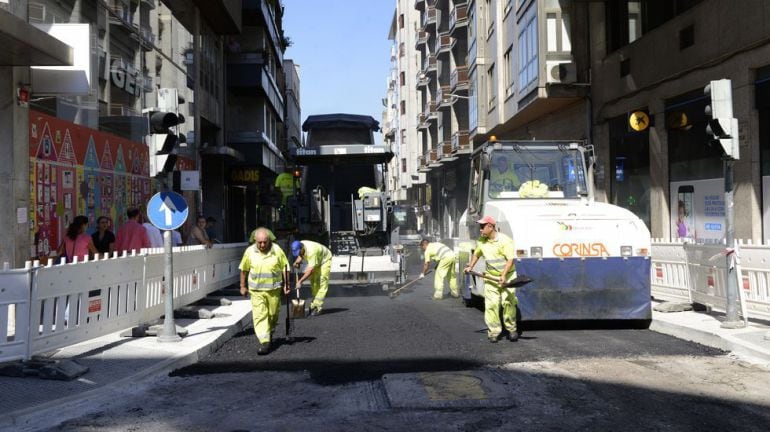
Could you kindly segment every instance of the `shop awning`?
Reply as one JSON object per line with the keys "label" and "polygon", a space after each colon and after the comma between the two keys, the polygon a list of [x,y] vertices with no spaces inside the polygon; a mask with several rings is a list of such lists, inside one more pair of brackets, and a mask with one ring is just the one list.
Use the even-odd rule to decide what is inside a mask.
{"label": "shop awning", "polygon": [[72,66],[74,59],[73,48],[12,14],[0,8],[0,44],[3,48],[0,52],[0,65],[5,66]]}

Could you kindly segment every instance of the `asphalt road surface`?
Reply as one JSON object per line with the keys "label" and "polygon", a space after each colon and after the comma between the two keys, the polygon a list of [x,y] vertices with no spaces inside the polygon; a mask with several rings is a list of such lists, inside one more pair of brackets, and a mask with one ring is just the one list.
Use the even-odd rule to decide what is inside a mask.
{"label": "asphalt road surface", "polygon": [[432,278],[424,279],[392,300],[378,287],[332,287],[322,315],[295,321],[294,342],[284,340],[283,315],[276,333],[278,340],[270,356],[257,356],[257,342],[252,330],[244,331],[202,361],[127,392],[120,401],[106,401],[98,412],[69,421],[54,430],[113,431],[156,431],[373,430],[500,431],[733,430],[766,430],[770,420],[770,375],[767,371],[741,362],[715,350],[642,329],[558,328],[525,331],[519,342],[487,343],[482,313],[454,299],[432,300]]}

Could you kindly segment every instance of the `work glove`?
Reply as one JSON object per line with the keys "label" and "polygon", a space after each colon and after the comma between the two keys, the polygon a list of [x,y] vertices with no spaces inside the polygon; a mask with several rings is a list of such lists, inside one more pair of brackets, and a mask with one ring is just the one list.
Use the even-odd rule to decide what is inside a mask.
{"label": "work glove", "polygon": [[423,274],[422,272],[419,276],[419,279],[423,279],[425,276],[424,272]]}

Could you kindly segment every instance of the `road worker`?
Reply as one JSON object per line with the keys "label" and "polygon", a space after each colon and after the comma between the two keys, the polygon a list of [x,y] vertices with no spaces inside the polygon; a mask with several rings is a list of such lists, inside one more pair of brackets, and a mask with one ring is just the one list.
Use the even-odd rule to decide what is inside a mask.
{"label": "road worker", "polygon": [[288,268],[289,264],[287,257],[281,249],[272,243],[268,231],[263,228],[258,228],[254,235],[255,243],[247,248],[240,263],[240,295],[251,298],[253,325],[256,336],[260,344],[258,355],[264,355],[269,354],[272,335],[278,321],[281,291],[281,286],[286,294],[290,293]]}
{"label": "road worker", "polygon": [[299,268],[304,259],[306,262],[306,269],[296,282],[296,289],[299,289],[304,281],[310,279],[311,285],[311,291],[314,298],[310,305],[310,315],[315,316],[320,315],[322,310],[324,300],[328,290],[332,263],[332,253],[328,248],[321,244],[307,240],[291,242],[291,252],[295,259],[294,264],[294,268]]}
{"label": "road worker", "polygon": [[449,282],[450,295],[455,298],[459,298],[459,291],[457,285],[456,268],[456,255],[449,247],[439,242],[428,242],[428,240],[423,239],[420,244],[424,254],[424,262],[420,279],[424,278],[429,268],[431,260],[436,262],[434,281],[434,290],[433,299],[439,300],[443,298],[444,288],[444,281],[448,278]]}
{"label": "road worker", "polygon": [[281,173],[277,176],[274,184],[276,188],[280,191],[281,195],[281,205],[285,206],[289,197],[291,197],[294,193],[294,176],[292,172],[286,171]]}
{"label": "road worker", "polygon": [[510,165],[507,157],[502,154],[494,155],[492,167],[490,171],[489,196],[493,197],[498,197],[502,195],[500,193],[516,191],[520,185],[520,181],[516,173]]}
{"label": "road worker", "polygon": [[[514,243],[512,239],[496,230],[496,220],[490,216],[485,216],[477,221],[481,234],[470,262],[464,270],[465,274],[471,272],[479,258],[484,257],[486,265],[485,273],[495,279],[494,281],[485,278],[484,283],[485,311],[484,317],[488,330],[487,335],[489,342],[495,343],[499,340],[504,327],[507,332],[507,338],[513,342],[519,340],[516,325],[516,311],[517,299],[514,287],[504,288],[500,285],[513,280],[516,276],[514,262],[515,254]],[[499,313],[501,306],[503,313],[503,321],[501,325]]]}

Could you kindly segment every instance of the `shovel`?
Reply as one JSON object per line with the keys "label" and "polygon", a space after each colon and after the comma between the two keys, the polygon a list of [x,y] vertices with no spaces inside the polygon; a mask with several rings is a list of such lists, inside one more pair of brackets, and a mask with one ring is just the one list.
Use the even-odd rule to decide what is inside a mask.
{"label": "shovel", "polygon": [[[291,304],[292,302],[292,318],[306,318],[305,304],[305,300],[300,298],[300,292],[299,287],[296,287],[296,299],[292,299]],[[299,278],[295,271],[295,286]]]}
{"label": "shovel", "polygon": [[[409,282],[408,282],[392,292],[389,295],[390,298],[393,299],[399,295],[399,291],[400,291],[408,287],[414,283],[420,280],[420,278],[418,278]],[[426,276],[432,272],[432,269],[429,269],[425,274]]]}
{"label": "shovel", "polygon": [[[517,288],[525,285],[533,281],[533,279],[525,275],[519,275],[511,281],[509,281],[501,285],[504,288],[508,288],[513,287]],[[483,278],[490,281],[497,282],[499,281],[499,279],[485,273],[481,273],[473,271],[470,271],[469,274],[479,277]]]}

